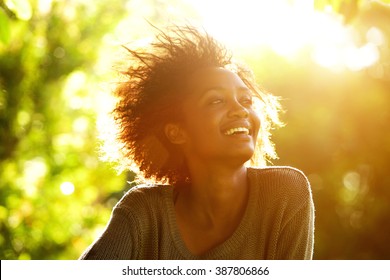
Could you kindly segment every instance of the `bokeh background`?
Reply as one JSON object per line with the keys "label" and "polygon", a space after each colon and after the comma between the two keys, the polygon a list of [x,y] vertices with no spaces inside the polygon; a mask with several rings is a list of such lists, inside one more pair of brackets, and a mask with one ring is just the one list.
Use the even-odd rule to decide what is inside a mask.
{"label": "bokeh background", "polygon": [[294,166],[304,171],[311,182],[316,209],[315,259],[390,259],[390,1],[347,0],[343,1],[281,0],[265,1],[113,0],[0,0],[0,259],[76,259],[104,228],[113,206],[128,188],[132,174],[117,174],[112,165],[99,159],[99,131],[111,127],[104,117],[111,103],[109,96],[116,74],[114,65],[120,59],[121,43],[143,44],[154,32],[148,21],[159,27],[185,23],[201,26],[231,49],[238,58],[250,65],[263,88],[281,98],[284,110],[282,118],[286,126],[273,132],[279,158],[272,164]]}

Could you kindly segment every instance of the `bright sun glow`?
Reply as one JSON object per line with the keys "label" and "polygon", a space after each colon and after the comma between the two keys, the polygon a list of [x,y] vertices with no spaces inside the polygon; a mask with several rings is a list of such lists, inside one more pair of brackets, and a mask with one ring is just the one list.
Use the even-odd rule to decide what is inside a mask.
{"label": "bright sun glow", "polygon": [[65,195],[70,195],[74,193],[75,187],[73,183],[71,182],[63,182],[60,186],[61,192]]}
{"label": "bright sun glow", "polygon": [[314,10],[314,0],[272,0],[274,1],[264,0],[255,1],[251,0],[231,1],[217,0],[213,1],[203,0],[187,0],[198,12],[202,19],[202,24],[207,31],[220,40],[230,45],[238,47],[246,47],[267,48],[271,49],[276,53],[287,58],[293,58],[304,49],[310,49],[312,60],[319,65],[334,70],[348,69],[354,71],[361,70],[376,63],[379,58],[378,46],[383,43],[383,35],[379,29],[372,29],[367,32],[366,41],[363,45],[357,45],[357,34],[353,28],[345,26],[341,17],[332,12],[331,7],[322,12]]}

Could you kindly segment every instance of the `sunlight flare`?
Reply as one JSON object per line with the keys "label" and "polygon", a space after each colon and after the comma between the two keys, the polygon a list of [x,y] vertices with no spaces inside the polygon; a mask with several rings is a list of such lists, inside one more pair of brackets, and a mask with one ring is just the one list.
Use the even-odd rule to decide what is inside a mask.
{"label": "sunlight flare", "polygon": [[70,195],[74,193],[75,187],[73,183],[71,182],[63,182],[60,186],[61,192],[65,195]]}
{"label": "sunlight flare", "polygon": [[290,1],[286,0],[268,1],[254,1],[248,0],[224,2],[224,1],[188,0],[200,14],[204,28],[214,36],[223,42],[237,48],[245,48],[270,49],[277,54],[291,60],[303,51],[309,51],[309,57],[318,65],[335,71],[344,70],[358,71],[373,65],[379,60],[379,52],[377,47],[383,43],[383,34],[376,28],[370,29],[366,37],[366,42],[358,44],[357,32],[351,27],[344,24],[342,16],[333,12],[331,8],[327,8],[320,12],[314,8],[314,1],[306,0],[300,0]]}

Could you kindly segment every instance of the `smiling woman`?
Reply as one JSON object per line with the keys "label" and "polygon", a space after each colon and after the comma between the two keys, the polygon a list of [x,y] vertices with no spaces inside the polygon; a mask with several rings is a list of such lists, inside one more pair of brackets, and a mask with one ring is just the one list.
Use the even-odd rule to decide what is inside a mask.
{"label": "smiling woman", "polygon": [[270,137],[270,128],[280,124],[277,115],[279,105],[274,97],[259,90],[250,71],[241,65],[234,63],[228,51],[211,37],[191,27],[172,27],[165,32],[160,31],[149,47],[135,50],[129,48],[130,57],[124,80],[115,91],[118,101],[113,114],[119,129],[117,141],[121,144],[124,164],[129,168],[136,165],[140,180],[149,180],[153,183],[132,188],[115,207],[105,232],[82,254],[81,259],[311,259],[313,251],[314,210],[310,187],[306,177],[298,170],[288,167],[258,167],[267,159],[275,156]]}
{"label": "smiling woman", "polygon": [[[220,161],[240,165],[251,158],[255,150],[257,137],[260,125],[260,120],[252,105],[252,93],[238,75],[228,70],[218,67],[207,67],[195,71],[188,79],[188,89],[189,95],[183,103],[181,107],[183,112],[183,118],[175,127],[178,131],[182,131],[180,141],[186,159],[192,158],[186,161],[188,165],[200,161],[201,166],[213,165]],[[189,171],[193,170],[193,167],[188,167]]]}

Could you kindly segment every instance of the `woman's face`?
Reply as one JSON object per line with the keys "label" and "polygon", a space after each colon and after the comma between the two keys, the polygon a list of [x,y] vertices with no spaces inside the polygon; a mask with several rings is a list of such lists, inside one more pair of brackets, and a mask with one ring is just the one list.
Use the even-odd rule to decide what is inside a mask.
{"label": "woman's face", "polygon": [[182,148],[188,161],[194,160],[206,162],[216,161],[226,163],[243,164],[251,158],[254,152],[258,133],[260,125],[260,120],[253,107],[253,94],[237,74],[223,68],[211,67],[198,70],[189,77],[188,82],[188,97],[184,102],[182,109],[184,114],[182,122],[179,125]]}

